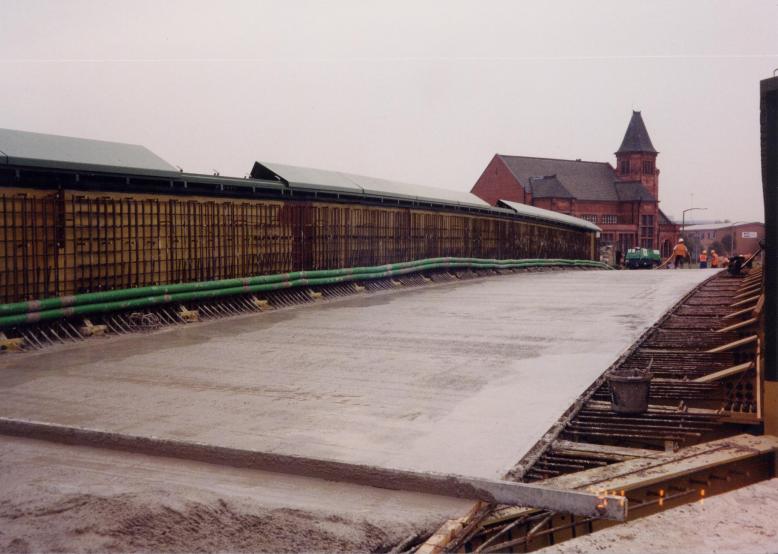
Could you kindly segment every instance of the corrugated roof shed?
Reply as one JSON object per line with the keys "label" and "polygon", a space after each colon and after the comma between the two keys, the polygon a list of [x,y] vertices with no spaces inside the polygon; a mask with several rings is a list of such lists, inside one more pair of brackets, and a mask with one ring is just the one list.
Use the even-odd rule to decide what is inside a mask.
{"label": "corrugated roof shed", "polygon": [[608,163],[504,155],[497,154],[521,185],[529,190],[531,178],[554,176],[563,188],[574,197],[581,200],[610,201],[619,201],[615,186],[616,176],[613,168]]}
{"label": "corrugated roof shed", "polygon": [[251,178],[277,180],[286,183],[292,188],[310,189],[334,192],[345,192],[391,198],[410,199],[425,202],[431,202],[488,208],[489,204],[469,192],[437,188],[398,182],[372,177],[340,172],[264,162],[255,162],[251,174]]}
{"label": "corrugated roof shed", "polygon": [[144,147],[139,145],[79,138],[6,129],[0,129],[0,163],[5,164],[39,168],[58,168],[90,172],[127,173],[144,174],[179,173],[178,169]]}
{"label": "corrugated roof shed", "polygon": [[688,225],[683,226],[685,231],[712,231],[722,229],[737,227],[745,225],[753,225],[751,224],[764,225],[760,222],[736,221],[738,222],[720,223],[698,224]]}
{"label": "corrugated roof shed", "polygon": [[561,223],[570,226],[585,229],[591,231],[601,231],[600,227],[586,220],[569,215],[524,204],[506,200],[499,200],[498,204],[509,208],[521,216],[557,223]]}

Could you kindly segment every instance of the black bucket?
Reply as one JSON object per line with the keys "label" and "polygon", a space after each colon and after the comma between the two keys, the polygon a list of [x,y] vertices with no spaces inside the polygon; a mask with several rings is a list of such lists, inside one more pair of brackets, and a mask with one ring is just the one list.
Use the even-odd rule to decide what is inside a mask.
{"label": "black bucket", "polygon": [[611,393],[611,410],[617,413],[634,415],[646,412],[648,408],[650,387],[650,383],[653,375],[650,371],[640,370],[615,371],[608,376],[608,380]]}

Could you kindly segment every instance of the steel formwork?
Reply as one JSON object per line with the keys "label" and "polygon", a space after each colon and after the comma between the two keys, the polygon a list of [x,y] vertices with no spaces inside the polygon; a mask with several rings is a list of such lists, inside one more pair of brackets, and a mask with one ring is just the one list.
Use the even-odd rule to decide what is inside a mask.
{"label": "steel formwork", "polygon": [[593,259],[594,233],[546,223],[503,217],[399,207],[383,207],[356,203],[259,199],[221,198],[157,194],[5,188],[0,197],[0,304],[63,295],[154,285],[282,273],[292,271],[370,266],[445,256],[489,258],[544,258]]}

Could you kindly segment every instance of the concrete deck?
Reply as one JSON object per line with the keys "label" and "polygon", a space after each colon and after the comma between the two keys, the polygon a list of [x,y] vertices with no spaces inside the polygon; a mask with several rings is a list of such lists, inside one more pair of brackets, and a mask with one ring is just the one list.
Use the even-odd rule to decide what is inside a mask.
{"label": "concrete deck", "polygon": [[153,334],[87,341],[70,347],[33,354],[7,355],[0,360],[0,415],[121,432],[150,435],[395,468],[452,473],[489,478],[499,477],[524,455],[563,412],[649,325],[699,282],[713,274],[712,270],[686,271],[602,271],[517,274],[393,294],[364,296],[334,303],[181,327]]}

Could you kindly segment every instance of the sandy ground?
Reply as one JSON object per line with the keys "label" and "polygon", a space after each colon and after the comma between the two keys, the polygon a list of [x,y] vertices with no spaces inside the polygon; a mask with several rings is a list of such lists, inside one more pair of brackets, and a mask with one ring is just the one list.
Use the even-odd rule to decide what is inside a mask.
{"label": "sandy ground", "polygon": [[541,550],[545,554],[582,554],[587,553],[642,554],[649,553],[718,554],[735,553],[739,554],[774,553],[778,551],[778,479],[772,479],[695,503],[675,508]]}
{"label": "sandy ground", "polygon": [[81,447],[66,446],[19,438],[0,437],[0,552],[103,552],[107,551],[180,552],[214,551],[267,552],[366,552],[384,549],[413,534],[435,529],[444,519],[461,516],[471,505],[470,501],[384,490],[304,478]]}
{"label": "sandy ground", "polygon": [[389,295],[359,297],[347,301],[182,327],[155,334],[89,341],[54,351],[4,356],[0,363],[0,415],[121,432],[397,468],[495,478],[507,472],[536,442],[558,417],[638,336],[687,291],[713,272],[703,271],[606,271],[518,274]]}

